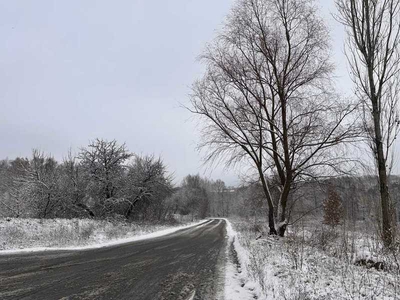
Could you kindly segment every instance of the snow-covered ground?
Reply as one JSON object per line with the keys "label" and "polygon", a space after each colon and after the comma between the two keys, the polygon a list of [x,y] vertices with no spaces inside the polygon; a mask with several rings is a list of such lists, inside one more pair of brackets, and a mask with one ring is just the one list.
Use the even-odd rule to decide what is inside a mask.
{"label": "snow-covered ground", "polygon": [[[265,236],[259,239],[249,222],[245,220],[234,219],[227,221],[228,246],[226,251],[227,259],[225,271],[225,284],[224,295],[226,300],[262,299],[267,300],[278,299],[323,299],[328,300],[339,299],[400,299],[400,256],[397,250],[385,252],[378,240],[359,231],[353,231],[341,233],[337,231],[321,231],[322,226],[318,226],[298,229],[290,228],[286,237],[281,239]],[[0,219],[0,254],[60,249],[77,250],[102,247],[165,235],[187,227],[204,224],[210,221],[204,221],[176,226],[127,223],[115,223],[104,221],[84,220],[76,219],[72,220]],[[356,261],[361,259],[384,263],[384,270],[355,265]]]}
{"label": "snow-covered ground", "polygon": [[153,238],[172,233],[181,229],[207,222],[206,219],[198,222],[193,222],[183,225],[160,225],[129,223],[121,223],[83,219],[51,219],[47,220],[29,219],[0,219],[0,254],[5,254],[25,252],[57,250],[79,250],[105,247],[145,239]]}
{"label": "snow-covered ground", "polygon": [[[258,298],[267,300],[278,299],[367,299],[400,299],[400,271],[397,264],[399,252],[383,253],[381,247],[377,246],[377,242],[358,232],[352,233],[347,233],[343,236],[333,234],[334,237],[321,236],[320,230],[321,226],[315,227],[316,232],[304,230],[296,232],[289,232],[286,238],[279,239],[265,236],[257,240],[258,235],[251,228],[251,224],[243,220],[235,220],[231,220],[236,237],[234,243],[241,267],[241,279],[245,286],[253,289]],[[355,265],[355,260],[366,257],[383,260],[386,270],[381,270]],[[231,298],[227,299],[247,299],[247,298]]]}
{"label": "snow-covered ground", "polygon": [[260,294],[259,286],[250,280],[245,266],[248,264],[248,258],[245,250],[238,241],[237,234],[233,229],[229,220],[225,219],[227,223],[228,246],[227,249],[227,260],[225,272],[225,300],[245,300],[258,298]]}

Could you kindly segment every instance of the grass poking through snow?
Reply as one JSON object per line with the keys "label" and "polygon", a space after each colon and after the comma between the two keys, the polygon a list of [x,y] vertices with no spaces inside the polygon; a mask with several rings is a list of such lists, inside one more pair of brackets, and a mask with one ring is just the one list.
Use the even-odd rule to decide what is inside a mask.
{"label": "grass poking through snow", "polygon": [[[99,244],[111,241],[138,236],[170,228],[174,225],[170,224],[131,223],[81,219],[4,219],[0,219],[0,250],[7,250],[48,247],[52,248],[79,247]],[[174,224],[175,226],[180,224]]]}

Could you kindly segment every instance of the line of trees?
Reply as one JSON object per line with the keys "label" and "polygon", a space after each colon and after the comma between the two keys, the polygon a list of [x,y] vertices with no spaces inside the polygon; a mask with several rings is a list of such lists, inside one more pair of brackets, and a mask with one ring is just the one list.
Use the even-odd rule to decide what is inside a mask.
{"label": "line of trees", "polygon": [[233,188],[228,188],[222,180],[217,180],[215,181],[209,180],[198,175],[187,175],[182,181],[181,187],[177,188],[176,193],[171,197],[174,209],[174,213],[178,213],[184,215],[198,216],[200,218],[204,218],[208,216],[221,217],[228,217],[231,215],[232,193],[236,190]]}
{"label": "line of trees", "polygon": [[174,214],[188,215],[193,219],[206,217],[212,214],[226,216],[229,212],[229,208],[225,194],[227,190],[223,181],[219,180],[215,182],[203,178],[198,175],[189,175],[184,178],[180,186],[174,186],[172,178],[162,160],[151,155],[140,156],[132,154],[124,144],[120,145],[115,140],[111,141],[97,139],[81,149],[76,156],[69,152],[66,158],[60,164],[54,158],[34,149],[31,158],[17,158],[13,160],[0,160],[0,212],[1,216],[18,217],[54,218],[58,217],[67,218],[76,217],[106,219],[160,221],[173,220]]}
{"label": "line of trees", "polygon": [[353,173],[360,162],[348,155],[348,149],[353,149],[366,140],[372,151],[379,181],[382,227],[382,237],[385,245],[390,246],[393,242],[394,229],[392,219],[394,207],[390,197],[388,179],[391,167],[391,149],[399,129],[398,107],[397,109],[399,58],[398,45],[400,34],[399,2],[394,0],[373,1],[369,0],[337,0],[339,19],[347,28],[349,44],[348,56],[357,97],[353,99],[345,99],[335,92],[333,80],[334,68],[331,58],[329,32],[314,2],[307,0],[240,0],[236,4],[227,19],[223,28],[201,57],[207,68],[204,76],[194,83],[189,110],[200,117],[204,123],[201,147],[207,149],[206,161],[213,162],[224,161],[228,166],[244,162],[251,165],[262,188],[267,207],[269,233],[283,236],[290,221],[290,212],[296,201],[296,190],[308,182],[327,177]]}
{"label": "line of trees", "polygon": [[[124,145],[120,145],[114,140],[109,142],[105,140],[98,139],[81,149],[77,157],[69,153],[62,163],[57,162],[54,158],[34,149],[31,158],[17,158],[11,161],[3,160],[0,165],[1,172],[0,183],[2,191],[0,201],[4,215],[18,217],[27,216],[43,218],[60,217],[92,217],[101,218],[123,216],[127,219],[143,217],[149,214],[159,219],[164,218],[164,200],[173,194],[173,187],[165,166],[161,160],[151,156],[137,156],[129,152]],[[135,214],[132,213],[135,207]]]}
{"label": "line of trees", "polygon": [[173,187],[165,166],[161,159],[157,159],[153,156],[137,156],[129,152],[124,145],[120,145],[114,140],[109,142],[105,140],[98,139],[81,149],[79,154],[75,156],[69,153],[62,163],[57,162],[54,158],[34,149],[31,158],[17,158],[13,160],[3,160],[0,165],[0,180],[1,192],[0,203],[3,215],[18,217],[26,216],[43,218],[62,217],[89,217],[102,218],[122,216],[127,219],[142,218],[165,218],[165,201],[173,192]]}

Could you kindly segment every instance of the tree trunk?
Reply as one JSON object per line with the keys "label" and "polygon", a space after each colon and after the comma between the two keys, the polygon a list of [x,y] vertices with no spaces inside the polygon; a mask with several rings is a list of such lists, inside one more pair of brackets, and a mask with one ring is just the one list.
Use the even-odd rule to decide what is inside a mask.
{"label": "tree trunk", "polygon": [[78,204],[74,204],[79,208],[81,208],[88,213],[90,217],[95,217],[95,215],[93,211],[86,205],[82,203],[76,203]]}
{"label": "tree trunk", "polygon": [[259,167],[259,172],[260,178],[265,196],[266,196],[268,205],[268,216],[269,230],[269,234],[272,235],[277,235],[277,232],[275,228],[275,221],[274,208],[272,200],[268,186],[261,169]]}
{"label": "tree trunk", "polygon": [[126,212],[125,213],[125,218],[128,219],[129,219],[130,216],[137,201],[137,199],[134,200],[134,201],[130,203],[128,208]]}
{"label": "tree trunk", "polygon": [[47,195],[47,200],[43,213],[43,218],[46,218],[47,216],[48,211],[47,213],[47,211],[51,201],[51,195],[49,192]]}
{"label": "tree trunk", "polygon": [[371,94],[372,110],[375,137],[374,141],[376,149],[376,160],[378,169],[379,183],[380,193],[381,199],[382,221],[382,236],[383,242],[385,247],[390,247],[393,242],[393,235],[391,222],[390,209],[390,197],[388,187],[388,179],[386,167],[386,161],[384,152],[383,147],[382,139],[381,118],[381,111],[379,106],[381,95],[377,95],[375,86],[373,80],[373,70],[371,64],[369,67],[368,71]]}
{"label": "tree trunk", "polygon": [[275,228],[274,216],[274,212],[273,208],[269,208],[268,218],[269,226],[269,235],[277,235],[277,232]]}
{"label": "tree trunk", "polygon": [[[280,237],[284,237],[287,226],[286,213],[287,202],[289,197],[290,191],[290,186],[287,180],[287,182],[283,188],[280,199],[279,203],[278,212],[278,223],[279,221],[278,228],[278,234]],[[291,179],[289,176],[286,180]]]}
{"label": "tree trunk", "polygon": [[142,191],[140,191],[140,194],[135,197],[133,201],[129,203],[129,206],[126,212],[125,213],[125,218],[128,219],[129,219],[130,216],[133,211],[133,209],[137,202],[141,199],[142,193]]}
{"label": "tree trunk", "polygon": [[377,164],[378,166],[379,184],[381,200],[382,220],[382,237],[385,247],[390,247],[393,242],[393,231],[390,212],[390,198],[388,186],[388,178],[386,170],[386,165],[383,148],[382,137],[380,126],[380,119],[379,112],[375,111],[375,104],[374,107],[374,118],[375,132],[376,140],[375,138],[376,154]]}

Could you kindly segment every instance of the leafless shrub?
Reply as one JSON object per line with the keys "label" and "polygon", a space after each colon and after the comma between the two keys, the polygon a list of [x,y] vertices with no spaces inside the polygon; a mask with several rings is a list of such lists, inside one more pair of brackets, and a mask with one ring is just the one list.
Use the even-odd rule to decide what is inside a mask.
{"label": "leafless shrub", "polygon": [[325,228],[323,225],[319,230],[314,231],[312,236],[310,239],[309,244],[313,247],[315,247],[323,251],[326,251],[335,244],[338,240],[339,235],[337,231],[333,229],[329,228]]}

